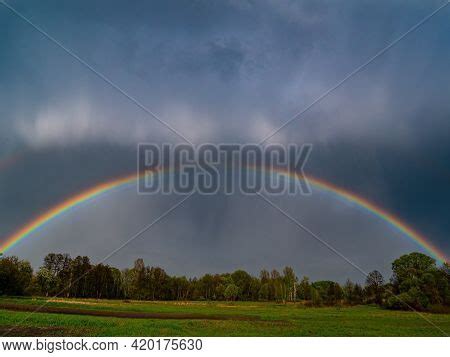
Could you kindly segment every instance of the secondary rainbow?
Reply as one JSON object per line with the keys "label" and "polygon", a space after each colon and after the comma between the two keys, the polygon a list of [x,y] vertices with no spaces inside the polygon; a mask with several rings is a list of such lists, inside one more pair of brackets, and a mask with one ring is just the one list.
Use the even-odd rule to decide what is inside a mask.
{"label": "secondary rainbow", "polygon": [[[331,193],[347,201],[355,204],[383,220],[410,238],[422,247],[440,262],[448,261],[446,255],[437,248],[422,235],[397,217],[364,198],[352,192],[320,179],[310,176],[304,176],[281,169],[277,168],[270,171],[294,179],[303,180],[305,179],[314,187],[322,191]],[[99,184],[73,196],[48,210],[26,224],[11,235],[0,245],[0,252],[5,252],[22,240],[38,230],[52,220],[62,215],[77,206],[85,202],[93,199],[112,190],[135,182],[141,178],[136,173]],[[262,171],[267,171],[263,168],[259,168],[249,167],[249,169],[258,169]]]}
{"label": "secondary rainbow", "polygon": [[0,172],[7,169],[11,166],[13,165],[21,159],[23,155],[23,152],[21,151],[16,151],[9,155],[4,157],[0,158]]}

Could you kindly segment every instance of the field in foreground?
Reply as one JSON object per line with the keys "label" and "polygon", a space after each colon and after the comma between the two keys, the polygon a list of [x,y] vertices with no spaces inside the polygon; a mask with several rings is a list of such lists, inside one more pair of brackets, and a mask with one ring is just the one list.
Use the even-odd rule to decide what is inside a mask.
{"label": "field in foreground", "polygon": [[[17,336],[443,336],[443,331],[450,335],[450,314],[422,314],[423,318],[414,312],[391,311],[369,306],[309,308],[298,304],[285,304],[250,302],[148,302],[134,301],[128,302],[107,300],[77,299],[9,298],[0,298],[0,335]],[[44,305],[38,312],[32,313],[37,307]]]}

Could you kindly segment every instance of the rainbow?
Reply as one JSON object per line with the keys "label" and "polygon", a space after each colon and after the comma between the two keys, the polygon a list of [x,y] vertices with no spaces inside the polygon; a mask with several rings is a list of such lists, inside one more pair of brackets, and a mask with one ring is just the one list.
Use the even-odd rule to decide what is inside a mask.
{"label": "rainbow", "polygon": [[134,174],[99,184],[73,196],[56,205],[26,224],[21,228],[7,238],[5,242],[1,243],[0,252],[5,252],[11,248],[20,241],[39,229],[52,220],[62,215],[77,206],[83,203],[93,199],[103,194],[112,190],[132,183],[136,181],[138,176]]}
{"label": "rainbow", "polygon": [[[303,180],[307,180],[309,184],[318,190],[333,194],[364,209],[387,223],[414,241],[440,262],[448,261],[446,255],[428,241],[425,237],[409,226],[397,217],[364,198],[352,192],[325,181],[309,175],[300,175],[283,169],[275,168],[270,171],[292,179]],[[9,236],[0,246],[0,252],[5,252],[10,249],[19,242],[41,228],[49,222],[83,203],[91,200],[114,189],[133,183],[143,177],[133,174],[99,184],[73,196],[66,200],[56,205],[29,222]],[[262,172],[268,169],[259,168]],[[253,166],[248,169],[256,169]]]}
{"label": "rainbow", "polygon": [[[431,243],[421,234],[408,225],[399,218],[364,198],[354,193],[337,186],[333,184],[309,175],[302,175],[283,169],[271,170],[286,177],[302,180],[306,179],[308,183],[318,190],[333,194],[341,198],[362,208],[366,211],[386,222],[405,235],[413,240],[441,263],[450,261],[449,260],[445,253],[441,251]],[[258,169],[263,171],[266,169]]]}

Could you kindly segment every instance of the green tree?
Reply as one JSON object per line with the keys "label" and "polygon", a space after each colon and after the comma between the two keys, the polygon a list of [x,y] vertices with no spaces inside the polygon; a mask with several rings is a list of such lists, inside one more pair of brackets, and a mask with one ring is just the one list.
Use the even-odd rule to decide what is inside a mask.
{"label": "green tree", "polygon": [[30,263],[26,261],[20,260],[14,256],[9,257],[2,257],[0,260],[0,295],[22,295],[26,294],[29,287],[32,279],[33,273]]}
{"label": "green tree", "polygon": [[228,300],[235,301],[238,296],[239,292],[239,288],[237,285],[233,284],[228,284],[224,292],[224,296],[226,300]]}
{"label": "green tree", "polygon": [[283,276],[282,281],[283,279],[285,294],[285,300],[290,301],[295,301],[296,299],[296,291],[297,283],[298,279],[293,269],[293,268],[287,266],[283,270]]}
{"label": "green tree", "polygon": [[284,286],[281,274],[275,269],[274,268],[271,272],[270,287],[270,293],[271,299],[273,299],[277,301],[280,301],[284,299]]}
{"label": "green tree", "polygon": [[312,286],[310,291],[311,293],[311,302],[312,306],[322,306],[323,302],[323,299],[318,289],[317,289],[313,286]]}
{"label": "green tree", "polygon": [[412,307],[419,310],[426,309],[432,304],[440,304],[443,300],[442,291],[447,290],[442,288],[441,272],[437,269],[435,259],[421,253],[414,252],[409,254],[404,255],[397,259],[392,264],[393,275],[392,282],[393,292],[397,297],[391,296],[386,303],[386,307],[397,309],[407,309]]}
{"label": "green tree", "polygon": [[266,301],[268,301],[270,296],[270,287],[269,282],[265,282],[267,283],[261,284],[261,286],[258,295],[259,300]]}
{"label": "green tree", "polygon": [[70,292],[71,284],[72,280],[71,269],[71,257],[67,254],[57,253],[48,253],[44,259],[43,268],[47,269],[52,275],[56,286],[54,286],[52,291],[49,292],[49,294],[54,295],[60,295],[69,296]]}
{"label": "green tree", "polygon": [[384,279],[382,275],[379,271],[375,270],[367,274],[366,283],[366,296],[369,303],[373,302],[379,305],[383,304],[382,303],[382,299],[384,291]]}
{"label": "green tree", "polygon": [[358,304],[362,304],[363,302],[364,295],[362,287],[358,284],[355,284],[353,288],[352,299],[352,303],[357,305]]}
{"label": "green tree", "polygon": [[203,298],[207,300],[211,300],[215,294],[215,284],[214,277],[210,274],[205,274],[204,276],[199,279],[199,283]]}
{"label": "green tree", "polygon": [[259,276],[262,285],[263,284],[269,283],[270,279],[270,274],[266,269],[262,269]]}
{"label": "green tree", "polygon": [[328,305],[332,305],[337,303],[342,297],[342,291],[339,285],[332,281],[318,281],[311,284],[314,288],[319,294],[323,303]]}
{"label": "green tree", "polygon": [[36,278],[39,289],[43,295],[48,296],[57,289],[57,282],[56,278],[49,269],[45,268],[46,267],[41,267],[37,273]]}
{"label": "green tree", "polygon": [[242,300],[249,300],[251,294],[250,293],[250,288],[252,280],[252,278],[246,271],[242,270],[237,270],[231,274],[231,278],[233,282],[238,288],[239,289],[238,293],[238,297]]}
{"label": "green tree", "polygon": [[261,283],[259,279],[255,277],[251,277],[251,280],[249,290],[249,299],[253,301],[255,301],[259,299],[259,294],[261,286]]}
{"label": "green tree", "polygon": [[409,254],[403,255],[392,263],[393,279],[398,285],[400,285],[406,282],[411,283],[422,277],[425,272],[435,271],[436,267],[436,260],[422,253],[415,252]]}
{"label": "green tree", "polygon": [[123,289],[124,297],[127,299],[136,298],[137,294],[136,293],[135,285],[136,277],[136,271],[133,269],[127,269],[129,268],[122,270]]}
{"label": "green tree", "polygon": [[298,285],[298,295],[299,299],[304,300],[311,300],[311,285],[308,277],[304,276],[301,281]]}
{"label": "green tree", "polygon": [[70,291],[70,295],[74,297],[88,297],[92,296],[89,285],[89,278],[88,274],[92,268],[90,260],[87,256],[78,256],[72,260],[70,269],[71,271],[71,279],[72,279]]}
{"label": "green tree", "polygon": [[[134,298],[140,299],[144,299],[148,298],[150,287],[149,288],[150,282],[150,278],[149,273],[146,268],[144,262],[142,258],[138,258],[134,263],[133,272],[134,281],[133,284],[133,288]],[[152,290],[153,296],[151,297],[154,301],[154,292]]]}
{"label": "green tree", "polygon": [[353,305],[354,303],[354,292],[355,284],[353,283],[348,279],[347,279],[345,284],[343,287],[343,291],[345,303],[349,305]]}
{"label": "green tree", "polygon": [[438,291],[441,298],[441,303],[448,306],[450,305],[450,266],[448,263],[444,263],[440,269],[438,270],[436,278],[436,287]]}

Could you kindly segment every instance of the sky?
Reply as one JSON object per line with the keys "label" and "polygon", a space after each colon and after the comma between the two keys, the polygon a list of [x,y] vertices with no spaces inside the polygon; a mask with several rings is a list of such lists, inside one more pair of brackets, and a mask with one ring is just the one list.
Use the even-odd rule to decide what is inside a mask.
{"label": "sky", "polygon": [[[358,1],[270,1],[136,1],[132,5],[117,1],[37,2],[8,0],[17,11],[196,144],[230,142],[255,143],[322,95],[322,94],[441,5],[446,1]],[[295,121],[269,140],[274,143],[314,144],[305,171],[366,198],[407,222],[448,256],[450,252],[450,68],[450,5],[392,47]],[[136,166],[136,146],[138,142],[177,143],[182,140],[6,7],[0,7],[0,242],[36,215],[77,192],[114,177],[133,172]],[[293,266],[298,274],[317,279],[362,279],[358,272],[254,196],[195,196],[150,232],[107,261],[123,268],[140,256],[149,264],[159,264],[171,273],[191,275],[244,268],[255,274],[262,268]],[[109,194],[68,213],[19,243],[9,253],[29,260],[37,268],[48,251],[90,255],[95,262],[177,202],[179,196],[138,196],[132,187]],[[381,220],[337,198],[316,191],[309,197],[275,197],[275,202],[367,271],[378,269],[389,276],[391,261],[400,255],[422,248]]]}

